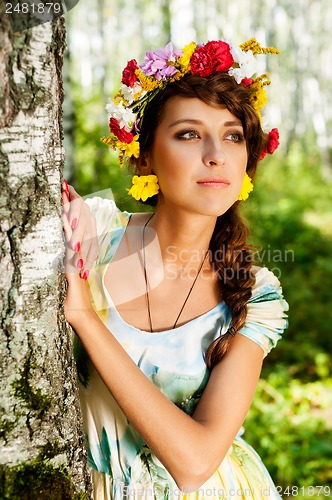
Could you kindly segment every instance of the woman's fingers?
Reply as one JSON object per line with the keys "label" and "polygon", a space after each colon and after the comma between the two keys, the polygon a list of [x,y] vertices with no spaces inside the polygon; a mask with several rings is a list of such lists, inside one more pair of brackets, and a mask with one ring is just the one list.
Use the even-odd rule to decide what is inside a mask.
{"label": "woman's fingers", "polygon": [[63,225],[65,237],[66,244],[65,267],[65,271],[68,278],[68,274],[77,274],[81,271],[77,266],[77,252],[78,248],[74,248],[73,241],[73,233],[74,231],[71,223],[73,218],[72,214],[74,209],[75,213],[79,212],[79,206],[78,200],[71,201],[73,197],[77,198],[74,192],[69,193],[70,187],[65,180],[62,185],[63,216]]}
{"label": "woman's fingers", "polygon": [[97,257],[98,249],[98,241],[96,227],[96,222],[94,217],[90,215],[90,223],[87,227],[86,232],[84,235],[84,239],[82,243],[81,252],[84,264],[81,272],[81,276],[85,279],[87,279],[89,275],[91,269]]}
{"label": "woman's fingers", "polygon": [[64,181],[62,185],[62,198],[63,208],[65,213],[68,214],[70,209],[70,196],[69,192],[68,185],[67,181]]}
{"label": "woman's fingers", "polygon": [[81,198],[77,198],[71,201],[70,206],[69,221],[71,226],[72,232],[72,238],[70,243],[71,247],[75,252],[79,253],[81,248],[82,240],[84,236],[89,219],[90,214],[87,214],[85,209],[83,200]]}
{"label": "woman's fingers", "polygon": [[75,267],[74,259],[75,257],[75,253],[70,247],[69,243],[71,239],[72,235],[72,230],[69,223],[68,218],[66,213],[64,211],[63,216],[63,225],[66,243],[65,266],[65,272],[68,277],[68,274],[78,273],[78,271]]}
{"label": "woman's fingers", "polygon": [[62,186],[63,191],[62,196],[64,208],[64,227],[67,245],[66,256],[66,268],[72,272],[80,273],[80,276],[86,280],[88,276],[93,264],[97,257],[98,249],[98,242],[95,217],[91,214],[90,209],[73,187],[64,182]]}

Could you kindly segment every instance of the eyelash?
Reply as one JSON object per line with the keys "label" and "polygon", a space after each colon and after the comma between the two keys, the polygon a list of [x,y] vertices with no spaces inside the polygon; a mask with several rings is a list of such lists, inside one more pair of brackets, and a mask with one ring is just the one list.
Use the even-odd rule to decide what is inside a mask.
{"label": "eyelash", "polygon": [[[200,137],[198,133],[195,130],[191,129],[190,130],[186,130],[177,134],[177,138],[181,140],[192,140],[196,139]],[[183,136],[193,133],[197,136],[196,137],[192,137],[186,138]]]}
{"label": "eyelash", "polygon": [[231,136],[236,137],[236,140],[232,139],[231,138],[231,142],[237,143],[241,143],[245,141],[245,138],[243,134],[239,132],[231,132],[227,137]]}
{"label": "eyelash", "polygon": [[[181,140],[188,140],[186,141],[195,140],[201,137],[200,136],[198,132],[193,129],[189,129],[191,130],[186,130],[177,134],[177,138]],[[230,136],[234,137],[229,141],[235,143],[241,143],[245,141],[245,138],[243,134],[237,131],[228,134],[226,137],[230,137]],[[195,134],[195,137],[190,137],[186,138],[184,137],[188,134]]]}

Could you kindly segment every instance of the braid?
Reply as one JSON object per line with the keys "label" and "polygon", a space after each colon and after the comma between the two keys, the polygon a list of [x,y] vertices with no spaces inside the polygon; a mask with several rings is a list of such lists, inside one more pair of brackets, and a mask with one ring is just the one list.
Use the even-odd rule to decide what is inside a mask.
{"label": "braid", "polygon": [[[252,289],[255,279],[251,271],[253,263],[253,256],[252,247],[246,243],[249,233],[248,228],[237,211],[237,206],[233,206],[222,216],[218,217],[214,232],[210,244],[210,248],[213,258],[213,264],[217,271],[219,276],[220,290],[224,300],[230,309],[232,316],[232,322],[231,327],[226,333],[211,343],[206,353],[206,362],[208,367],[211,368],[218,363],[227,350],[230,343],[235,334],[244,326],[247,314],[247,303],[251,296]],[[223,259],[221,259],[215,257],[221,254]]]}
{"label": "braid", "polygon": [[[210,344],[206,353],[206,363],[209,368],[213,368],[221,359],[226,352],[234,335],[244,326],[247,314],[247,303],[250,298],[253,285],[255,280],[251,270],[253,263],[253,253],[252,248],[247,242],[249,231],[238,211],[239,202],[235,202],[224,214],[218,217],[210,243],[210,250],[212,254],[212,264],[219,274],[220,291],[224,300],[230,309],[232,317],[232,322],[230,330]],[[155,131],[162,118],[166,103],[172,96],[179,96],[191,98],[198,98],[207,104],[215,107],[224,106],[235,116],[240,119],[243,126],[248,154],[247,173],[252,180],[255,176],[258,160],[266,144],[267,136],[262,130],[258,115],[251,103],[248,88],[237,84],[230,75],[223,73],[216,73],[207,78],[203,78],[197,75],[185,75],[181,80],[173,82],[151,100],[146,107],[143,124],[139,139],[141,152],[149,151],[152,147]],[[153,205],[157,204],[158,194],[148,199],[148,204]],[[137,161],[133,161],[134,168]]]}

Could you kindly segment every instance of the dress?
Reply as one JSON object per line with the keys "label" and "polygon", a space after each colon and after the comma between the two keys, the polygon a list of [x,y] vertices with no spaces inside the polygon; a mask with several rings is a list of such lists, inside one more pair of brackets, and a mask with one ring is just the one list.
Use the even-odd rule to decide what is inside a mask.
{"label": "dress", "polygon": [[[227,454],[215,474],[195,493],[180,492],[171,476],[147,446],[120,409],[89,360],[80,342],[75,340],[75,354],[79,378],[80,399],[88,449],[88,458],[91,469],[94,488],[94,500],[151,499],[182,499],[186,500],[201,499],[273,499],[280,498],[267,471],[258,455],[242,438],[243,428],[241,428]],[[142,371],[167,397],[188,414],[192,414],[208,381],[209,373],[204,361],[204,354],[209,344],[217,337],[227,331],[231,318],[227,305],[223,302],[204,314],[175,329],[153,333],[140,330],[126,323],[118,313],[103,282],[105,271],[121,240],[130,216],[127,212],[120,212],[112,201],[95,197],[87,201],[96,218],[99,238],[99,259],[94,266],[88,280],[93,304],[100,317]],[[257,273],[252,296],[248,304],[248,312],[246,324],[240,333],[248,337],[261,346],[266,355],[276,344],[287,324],[286,314],[287,304],[283,299],[279,281],[267,268],[261,268]]]}

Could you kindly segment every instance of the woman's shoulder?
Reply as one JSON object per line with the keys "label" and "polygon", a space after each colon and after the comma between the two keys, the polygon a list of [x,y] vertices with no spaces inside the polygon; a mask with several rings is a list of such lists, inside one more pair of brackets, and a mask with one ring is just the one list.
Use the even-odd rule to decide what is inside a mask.
{"label": "woman's shoulder", "polygon": [[115,227],[121,227],[126,226],[129,219],[131,215],[129,212],[120,210],[115,203],[114,199],[105,198],[100,196],[96,196],[92,197],[85,197],[84,199],[85,203],[89,206],[91,213],[95,218],[97,227],[97,234],[99,235],[110,230]]}
{"label": "woman's shoulder", "polygon": [[266,267],[254,267],[253,272],[255,276],[255,283],[252,289],[252,294],[247,304],[247,316],[245,326],[238,332],[251,339],[261,347],[264,352],[265,357],[281,338],[284,331],[288,325],[287,315],[288,305],[283,296],[282,288],[278,277]]}
{"label": "woman's shoulder", "polygon": [[84,197],[85,202],[89,207],[91,212],[96,219],[97,225],[104,229],[111,229],[115,227],[121,227],[126,226],[129,220],[131,226],[143,226],[151,215],[149,212],[137,212],[133,213],[125,210],[121,211],[112,198],[107,198],[100,196]]}
{"label": "woman's shoulder", "polygon": [[275,273],[270,270],[266,267],[253,266],[252,271],[255,277],[255,282],[252,289],[252,293],[251,297],[248,302],[248,304],[251,303],[266,300],[268,301],[283,298],[283,294],[281,284],[278,278]]}

